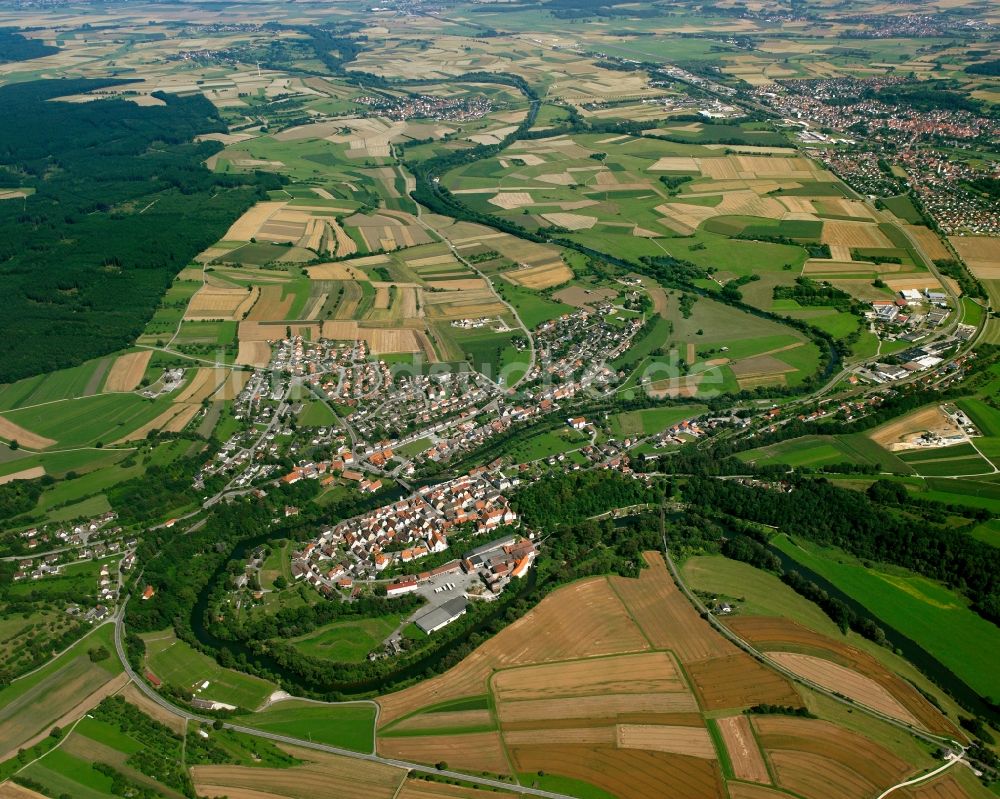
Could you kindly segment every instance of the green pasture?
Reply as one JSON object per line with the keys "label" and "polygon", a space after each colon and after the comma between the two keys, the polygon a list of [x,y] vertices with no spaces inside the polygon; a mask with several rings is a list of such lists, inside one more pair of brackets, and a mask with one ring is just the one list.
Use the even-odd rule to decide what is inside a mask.
{"label": "green pasture", "polygon": [[[199,652],[178,638],[170,631],[142,635],[146,645],[146,667],[160,680],[184,690],[194,690],[196,697],[251,709],[260,706],[276,688],[273,684],[256,677],[222,667],[213,659]],[[208,687],[200,689],[201,684],[206,681],[210,683]]]}
{"label": "green pasture", "polygon": [[967,601],[955,592],[931,580],[896,569],[888,571],[858,563],[841,551],[833,549],[825,550],[805,542],[782,535],[772,539],[772,543],[795,560],[826,578],[885,622],[916,642],[984,697],[996,694],[996,663],[1000,662],[1000,634],[996,627],[969,609]]}
{"label": "green pasture", "polygon": [[269,732],[286,735],[368,754],[373,748],[376,709],[373,703],[324,704],[292,699],[277,703],[260,712],[238,717],[239,723]]}

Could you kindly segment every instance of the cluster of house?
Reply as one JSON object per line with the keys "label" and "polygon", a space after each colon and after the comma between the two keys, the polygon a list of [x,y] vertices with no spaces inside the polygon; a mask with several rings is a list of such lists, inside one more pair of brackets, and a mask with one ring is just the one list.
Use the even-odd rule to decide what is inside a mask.
{"label": "cluster of house", "polygon": [[606,364],[624,353],[631,345],[635,335],[643,328],[643,319],[639,317],[621,318],[619,325],[611,324],[606,318],[617,309],[602,301],[596,312],[587,308],[580,308],[556,319],[544,322],[537,327],[534,334],[538,360],[528,376],[529,382],[539,380],[547,383],[557,377],[563,386],[568,382],[576,382],[582,386],[611,382],[618,374]]}
{"label": "cluster of house", "polygon": [[399,375],[383,392],[378,402],[360,406],[350,417],[350,422],[359,434],[371,438],[389,435],[419,428],[422,436],[444,430],[452,420],[459,416],[478,415],[480,405],[490,402],[500,393],[496,385],[475,371],[453,371],[435,374]]}
{"label": "cluster of house", "polygon": [[[122,532],[122,527],[112,525],[118,518],[116,511],[109,511],[98,516],[74,525],[69,528],[59,527],[55,530],[47,526],[29,528],[19,533],[19,537],[23,540],[27,549],[32,550],[44,545],[57,545],[63,547],[80,547],[98,539],[106,539],[117,535]],[[82,550],[86,553],[80,557],[92,557],[94,548]],[[95,545],[95,547],[104,550],[103,546]]]}
{"label": "cluster of house", "polygon": [[[875,197],[890,197],[911,189],[946,233],[970,232],[989,235],[1000,234],[1000,222],[992,199],[970,188],[971,183],[1000,179],[1000,164],[979,159],[973,151],[979,142],[994,142],[1000,135],[1000,121],[963,108],[924,108],[893,100],[893,94],[882,100],[879,91],[907,83],[912,79],[901,76],[881,76],[863,79],[847,78],[781,81],[754,89],[754,96],[791,121],[828,130],[849,131],[853,137],[864,140],[864,146],[848,148],[826,147],[828,137],[814,135],[813,143],[824,145],[820,155],[825,164],[856,190]],[[967,160],[933,148],[942,141],[954,148],[967,148],[970,154]],[[901,171],[893,172],[885,164],[901,167]]]}
{"label": "cluster of house", "polygon": [[415,118],[427,118],[444,121],[465,121],[479,119],[492,112],[493,105],[490,99],[484,96],[461,98],[448,98],[425,95],[407,95],[398,97],[380,94],[355,97],[353,102],[369,107],[379,115],[397,120],[405,120]]}
{"label": "cluster of house", "polygon": [[336,589],[349,589],[356,580],[374,580],[392,564],[407,564],[447,549],[449,530],[466,525],[478,534],[484,534],[515,521],[516,516],[502,492],[514,484],[502,474],[477,470],[471,474],[437,485],[426,487],[409,497],[324,529],[316,539],[294,554],[291,570],[294,578],[305,580],[328,593]]}
{"label": "cluster of house", "polygon": [[251,483],[265,479],[277,469],[276,465],[263,461],[266,454],[277,454],[277,445],[271,440],[270,444],[252,453],[250,447],[257,437],[252,430],[236,432],[223,444],[212,458],[204,464],[194,477],[194,488],[202,489],[205,479],[212,476],[240,473],[233,483],[235,488],[242,488]]}

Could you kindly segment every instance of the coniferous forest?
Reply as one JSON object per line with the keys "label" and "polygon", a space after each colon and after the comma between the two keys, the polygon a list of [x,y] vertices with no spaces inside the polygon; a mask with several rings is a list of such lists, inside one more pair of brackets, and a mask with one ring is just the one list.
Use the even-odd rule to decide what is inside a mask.
{"label": "coniferous forest", "polygon": [[0,202],[0,279],[6,310],[0,319],[0,337],[18,345],[10,348],[0,367],[0,383],[73,365],[132,344],[175,275],[198,253],[223,235],[229,224],[262,195],[265,177],[241,178],[213,175],[202,163],[220,147],[214,142],[194,143],[196,134],[225,129],[210,102],[202,96],[161,95],[162,106],[142,107],[123,99],[105,99],[82,103],[54,102],[50,100],[106,87],[118,82],[72,79],[8,85],[0,89],[0,106],[5,109],[5,123],[0,129],[0,187],[29,189],[26,198]]}

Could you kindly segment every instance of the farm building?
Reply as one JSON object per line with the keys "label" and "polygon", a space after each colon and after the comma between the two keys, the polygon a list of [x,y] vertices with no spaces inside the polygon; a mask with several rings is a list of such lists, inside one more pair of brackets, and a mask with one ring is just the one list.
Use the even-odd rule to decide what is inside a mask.
{"label": "farm building", "polygon": [[428,611],[414,620],[415,624],[428,635],[444,627],[467,613],[468,601],[463,597],[456,597]]}

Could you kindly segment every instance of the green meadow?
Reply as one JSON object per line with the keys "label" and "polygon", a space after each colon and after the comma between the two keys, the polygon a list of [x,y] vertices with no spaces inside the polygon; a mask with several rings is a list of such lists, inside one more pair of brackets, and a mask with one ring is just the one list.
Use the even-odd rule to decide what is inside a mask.
{"label": "green meadow", "polygon": [[839,550],[825,549],[782,535],[771,539],[774,545],[795,560],[827,579],[886,623],[917,643],[983,696],[997,696],[996,665],[1000,660],[1000,635],[996,627],[969,609],[967,601],[953,591],[929,579],[894,569],[890,571],[863,565]]}

